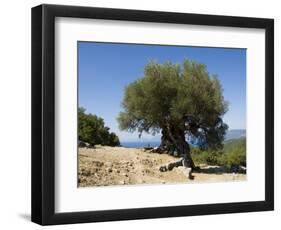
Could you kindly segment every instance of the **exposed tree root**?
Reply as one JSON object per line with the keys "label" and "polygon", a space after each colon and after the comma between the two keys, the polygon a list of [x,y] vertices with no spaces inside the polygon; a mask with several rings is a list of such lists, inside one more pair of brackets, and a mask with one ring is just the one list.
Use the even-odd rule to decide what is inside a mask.
{"label": "exposed tree root", "polygon": [[[193,169],[190,167],[189,166],[185,158],[182,158],[182,159],[178,161],[172,162],[166,165],[160,167],[159,170],[162,172],[170,171],[174,168],[176,167],[183,166],[185,170],[184,170],[186,174],[187,177],[191,180],[195,179],[194,178],[193,174],[192,176]],[[198,169],[197,166],[196,169]]]}

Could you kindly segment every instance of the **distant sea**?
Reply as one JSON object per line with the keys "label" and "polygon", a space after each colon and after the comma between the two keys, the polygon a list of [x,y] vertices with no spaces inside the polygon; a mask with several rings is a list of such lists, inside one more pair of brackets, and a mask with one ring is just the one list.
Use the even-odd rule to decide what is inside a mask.
{"label": "distant sea", "polygon": [[157,147],[161,144],[160,143],[159,141],[146,141],[142,142],[121,142],[121,146],[129,148],[138,148],[151,147],[155,148],[153,147]]}
{"label": "distant sea", "polygon": [[[135,141],[121,142],[121,146],[129,148],[136,148],[153,147],[157,147],[160,145],[160,141],[154,140],[148,141],[150,140],[144,140],[142,141]],[[246,137],[246,130],[244,129],[235,129],[231,130],[228,130],[226,135],[225,137],[225,141],[226,141],[233,139],[240,139],[238,138]],[[196,146],[196,144],[189,143],[192,145]],[[160,140],[160,137],[159,138]]]}

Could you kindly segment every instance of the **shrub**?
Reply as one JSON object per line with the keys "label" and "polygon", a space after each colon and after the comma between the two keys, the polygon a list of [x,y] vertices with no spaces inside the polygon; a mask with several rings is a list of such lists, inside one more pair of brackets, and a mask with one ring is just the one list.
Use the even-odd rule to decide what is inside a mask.
{"label": "shrub", "polygon": [[84,108],[79,108],[78,111],[78,136],[80,141],[86,142],[93,146],[98,144],[112,146],[119,146],[120,142],[118,137],[114,132],[110,132],[108,127],[105,126],[103,119],[95,115],[91,114],[86,114]]}
{"label": "shrub", "polygon": [[200,164],[215,165],[219,165],[219,159],[221,156],[222,155],[222,151],[210,151],[204,150],[206,151],[201,150],[198,148],[193,148],[192,151],[192,156],[194,160],[195,164]]}
{"label": "shrub", "polygon": [[224,146],[222,150],[223,151],[204,151],[197,148],[196,147],[192,148],[192,156],[196,164],[218,165],[223,166],[229,169],[232,169],[238,166],[246,166],[246,141],[245,137],[244,138],[232,140],[225,142]]}

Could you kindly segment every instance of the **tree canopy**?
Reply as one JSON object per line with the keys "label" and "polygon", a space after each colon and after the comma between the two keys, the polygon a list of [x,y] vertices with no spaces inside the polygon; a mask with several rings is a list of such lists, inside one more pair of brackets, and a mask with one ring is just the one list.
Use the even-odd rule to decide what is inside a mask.
{"label": "tree canopy", "polygon": [[182,64],[175,64],[168,62],[161,64],[151,61],[145,67],[144,72],[144,76],[126,86],[122,104],[124,111],[120,112],[118,119],[120,129],[133,132],[137,131],[140,135],[144,132],[155,134],[161,131],[162,135],[162,141],[161,146],[169,150],[173,149],[183,154],[189,152],[189,148],[186,144],[186,137],[196,138],[201,147],[214,149],[221,148],[225,133],[228,127],[223,121],[222,117],[226,112],[228,108],[227,102],[224,100],[222,87],[217,76],[210,76],[205,65],[188,60],[184,60]]}
{"label": "tree canopy", "polygon": [[104,121],[103,119],[95,115],[89,114],[87,114],[85,109],[80,107],[79,109],[78,107],[78,132],[79,140],[85,142],[89,143],[92,146],[99,144],[103,145],[114,146],[119,146],[120,142],[118,137],[114,132],[110,132],[109,128],[105,126]]}

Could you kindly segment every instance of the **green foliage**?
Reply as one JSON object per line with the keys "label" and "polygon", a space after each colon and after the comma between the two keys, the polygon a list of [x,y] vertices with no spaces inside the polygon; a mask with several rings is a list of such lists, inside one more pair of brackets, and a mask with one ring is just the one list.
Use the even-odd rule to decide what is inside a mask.
{"label": "green foliage", "polygon": [[222,142],[224,138],[225,132],[228,127],[222,120],[222,116],[227,110],[227,104],[224,100],[220,83],[217,76],[210,77],[205,65],[184,59],[183,65],[169,63],[159,64],[155,62],[151,62],[146,65],[143,77],[128,85],[125,89],[125,93],[122,105],[125,110],[119,114],[118,120],[120,129],[133,132],[138,131],[140,135],[144,132],[155,134],[161,130],[173,130],[175,133],[183,135],[187,134],[200,140],[204,147],[215,149],[222,147]]}
{"label": "green foliage", "polygon": [[191,153],[193,159],[195,163],[196,164],[200,164],[215,165],[219,165],[219,160],[223,153],[222,150],[218,151],[208,150],[202,150],[198,148],[192,148]]}
{"label": "green foliage", "polygon": [[220,164],[229,167],[233,167],[239,165],[246,166],[246,138],[239,138],[241,139],[227,141],[225,144],[224,150],[224,154],[222,156],[220,160]]}
{"label": "green foliage", "polygon": [[207,151],[201,150],[198,148],[192,148],[192,157],[194,161],[198,164],[202,164],[215,165],[225,166],[227,168],[232,168],[239,165],[244,166],[246,166],[246,138],[241,138],[239,139],[235,139],[225,142],[223,149],[220,151]]}
{"label": "green foliage", "polygon": [[112,146],[119,146],[120,142],[118,137],[115,133],[111,132],[109,132],[109,128],[105,126],[103,119],[94,115],[90,114],[86,114],[84,108],[79,108],[78,111],[78,132],[79,140],[82,141],[86,142],[93,146],[98,144]]}

